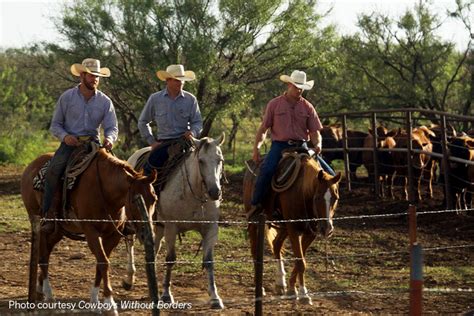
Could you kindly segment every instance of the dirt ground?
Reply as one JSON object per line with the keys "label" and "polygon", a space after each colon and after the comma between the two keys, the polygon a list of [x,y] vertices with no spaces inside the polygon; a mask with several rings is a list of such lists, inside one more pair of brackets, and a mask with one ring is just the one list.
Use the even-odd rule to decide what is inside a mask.
{"label": "dirt ground", "polygon": [[[265,265],[264,284],[268,292],[263,302],[264,314],[407,314],[409,310],[409,272],[408,233],[406,216],[369,217],[374,215],[404,213],[408,207],[406,203],[392,200],[374,201],[367,183],[348,192],[341,185],[341,198],[335,223],[335,234],[329,242],[316,241],[308,253],[307,281],[314,305],[304,305],[276,296],[271,288],[275,269]],[[474,260],[474,212],[465,212],[461,214],[451,213],[429,214],[418,217],[418,237],[425,250],[423,309],[425,313],[460,314],[473,313],[474,307]],[[177,302],[192,303],[192,308],[188,310],[173,309],[160,311],[164,315],[189,314],[254,314],[253,297],[254,293],[252,269],[242,269],[237,266],[224,267],[218,264],[216,268],[216,282],[225,306],[223,311],[211,311],[208,306],[206,274],[197,268],[190,272],[186,270],[177,271],[173,276],[174,295]],[[57,303],[87,303],[95,269],[94,260],[85,243],[63,239],[52,254],[50,265],[50,276]],[[27,296],[30,243],[30,234],[27,229],[8,233],[0,233],[0,315],[14,315],[27,314],[25,307]],[[137,280],[133,291],[126,291],[120,285],[125,272],[125,247],[123,242],[113,253],[111,277],[115,300],[119,304],[128,302],[149,303],[145,271],[141,266],[137,270]],[[225,206],[222,210],[222,220],[244,221],[242,206],[237,209],[228,205],[241,205],[241,194],[242,175],[232,175],[225,187]],[[19,193],[20,168],[0,167],[0,197],[17,197]],[[240,245],[230,248],[221,243],[216,246],[216,254],[225,254],[225,258],[238,258],[248,265],[250,260],[248,246],[245,241]],[[437,188],[435,199],[425,201],[419,205],[418,212],[441,210],[442,190]],[[40,309],[34,313],[39,315],[60,314],[88,314],[85,310]],[[123,315],[150,315],[151,311],[144,308],[123,308],[118,311]],[[142,246],[138,244],[136,258],[143,258]],[[163,268],[158,266],[158,279],[161,280]],[[271,256],[267,251],[265,259],[271,262]],[[4,215],[0,205],[0,218]],[[285,264],[289,272],[290,261]],[[343,219],[351,215],[355,219]],[[241,226],[237,228],[242,231],[246,228]],[[367,214],[366,218],[355,218]]]}

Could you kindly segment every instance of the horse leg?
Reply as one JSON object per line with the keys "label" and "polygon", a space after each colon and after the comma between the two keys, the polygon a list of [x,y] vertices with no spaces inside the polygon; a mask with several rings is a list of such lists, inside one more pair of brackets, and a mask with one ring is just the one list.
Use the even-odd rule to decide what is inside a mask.
{"label": "horse leg", "polygon": [[176,253],[175,246],[177,233],[177,229],[175,225],[169,225],[164,228],[165,239],[167,247],[166,264],[166,272],[165,277],[163,281],[163,293],[160,299],[165,303],[174,303],[174,299],[170,290],[171,284],[171,272],[176,260]]}
{"label": "horse leg", "polygon": [[136,270],[134,256],[134,245],[135,235],[127,235],[129,236],[125,236],[125,240],[127,255],[127,273],[126,278],[122,280],[122,287],[126,290],[131,290],[133,287],[135,280],[135,274]]}
{"label": "horse leg", "polygon": [[203,227],[201,233],[203,240],[203,268],[207,269],[208,281],[208,293],[210,296],[210,304],[212,309],[223,309],[224,307],[222,300],[218,294],[214,276],[214,268],[213,253],[214,247],[217,241],[218,235],[218,227],[217,223],[213,223],[206,227]]}
{"label": "horse leg", "polygon": [[39,264],[41,272],[38,277],[37,292],[42,295],[45,302],[54,301],[51,285],[50,285],[48,273],[50,256],[56,244],[62,239],[63,235],[59,231],[55,230],[47,229],[48,226],[43,226],[40,231],[40,249]]}
{"label": "horse leg", "polygon": [[[309,305],[312,305],[312,300],[310,296],[308,295],[308,291],[305,285],[304,273],[303,272],[300,276],[300,285],[298,295],[298,299],[301,303]],[[305,256],[307,250],[316,237],[316,234],[311,232],[307,232],[303,234],[302,241],[302,246],[303,256]]]}
{"label": "horse leg", "polygon": [[120,237],[118,234],[106,239],[100,237],[98,232],[91,228],[89,229],[84,229],[89,248],[96,258],[96,271],[94,285],[91,291],[91,303],[96,304],[99,302],[99,296],[100,282],[103,281],[103,286],[104,302],[105,306],[110,308],[112,314],[117,314],[117,306],[113,299],[113,291],[110,282],[108,273],[110,262],[108,258],[113,248],[118,244]]}
{"label": "horse leg", "polygon": [[272,245],[274,257],[277,261],[277,273],[275,283],[275,291],[277,295],[284,295],[287,289],[286,278],[286,274],[282,257],[282,249],[284,241],[287,237],[287,233],[285,229],[277,230],[277,234],[272,242]]}
{"label": "horse leg", "polygon": [[302,253],[301,239],[297,232],[291,227],[291,224],[288,225],[288,234],[292,249],[295,260],[293,269],[290,276],[289,281],[289,287],[287,291],[287,296],[290,298],[295,299],[297,298],[296,291],[296,281],[302,270],[304,271],[303,252]]}

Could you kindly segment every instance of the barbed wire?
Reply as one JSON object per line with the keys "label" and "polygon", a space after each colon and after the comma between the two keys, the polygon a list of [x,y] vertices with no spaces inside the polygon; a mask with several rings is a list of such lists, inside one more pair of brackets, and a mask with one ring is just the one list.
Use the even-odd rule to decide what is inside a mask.
{"label": "barbed wire", "polygon": [[[257,224],[257,221],[235,220],[153,220],[152,222],[156,224],[161,223],[175,223],[198,224],[217,224],[228,225],[233,224],[240,225]],[[407,211],[403,212],[380,214],[369,214],[335,217],[331,220],[335,221],[356,219],[381,218],[398,217],[408,215]],[[47,222],[106,222],[117,223],[121,220],[99,219],[72,219],[50,218],[43,218],[40,220]],[[310,219],[273,220],[268,220],[264,222],[269,224],[288,223],[326,221],[331,219],[331,218],[312,218]],[[474,211],[474,207],[469,209],[462,209],[440,210],[417,212],[417,216],[431,214],[458,213]],[[0,222],[17,221],[29,221],[29,219],[25,217],[16,217],[0,216]],[[149,223],[145,220],[127,220],[127,222],[134,223]]]}

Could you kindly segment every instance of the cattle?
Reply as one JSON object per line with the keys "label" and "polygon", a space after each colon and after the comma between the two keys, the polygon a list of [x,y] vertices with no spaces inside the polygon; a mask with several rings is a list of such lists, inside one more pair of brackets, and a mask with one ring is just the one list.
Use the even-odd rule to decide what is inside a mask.
{"label": "cattle", "polygon": [[[323,158],[327,163],[331,163],[333,160],[344,159],[343,151],[325,151],[325,149],[343,149],[343,128],[339,125],[327,125],[320,131],[322,138]],[[365,132],[354,130],[347,130],[347,144],[348,148],[362,148],[364,143],[364,139],[369,135]],[[348,156],[349,162],[350,178],[354,180],[357,179],[356,172],[357,168],[363,165],[362,152],[358,151],[349,151]]]}
{"label": "cattle", "polygon": [[[414,199],[418,201],[422,200],[421,191],[421,182],[423,170],[427,169],[429,176],[428,182],[429,188],[429,193],[430,197],[433,197],[432,183],[433,177],[433,166],[429,164],[430,160],[430,156],[433,146],[430,140],[429,136],[435,136],[435,133],[433,132],[425,126],[421,126],[413,129],[411,135],[411,145],[413,150],[423,151],[429,153],[414,152],[411,156],[411,166],[409,165],[408,160],[407,153],[402,151],[396,151],[392,152],[394,171],[392,178],[392,185],[397,176],[401,176],[405,179],[403,188],[405,200],[408,200],[408,168],[412,167],[412,172],[413,178],[417,185],[416,193]],[[395,137],[396,144],[395,148],[408,148],[408,133],[400,129],[398,133]]]}
{"label": "cattle", "polygon": [[[394,172],[392,154],[388,151],[378,151],[376,156],[378,161],[377,168],[378,166],[378,179],[374,180],[379,183],[379,187],[380,191],[375,193],[379,196],[385,197],[385,186],[388,186],[388,193],[389,197],[393,197],[393,192],[391,188],[391,184],[388,180],[393,173]],[[389,131],[385,126],[379,126],[376,128],[377,136],[376,148],[381,149],[390,149],[395,147],[396,143],[394,137],[398,134],[398,130],[396,129]],[[375,176],[375,168],[373,151],[364,151],[362,154],[363,163],[368,172],[369,178]],[[372,129],[369,129],[369,132],[365,138],[363,148],[374,149],[374,133]]]}
{"label": "cattle", "polygon": [[[449,179],[450,183],[449,193],[457,209],[461,209],[470,208],[472,201],[472,193],[474,190],[474,166],[465,163],[454,161],[450,161],[450,175]],[[474,138],[470,137],[467,135],[461,135],[463,136],[453,138],[448,145],[450,156],[474,162]]]}

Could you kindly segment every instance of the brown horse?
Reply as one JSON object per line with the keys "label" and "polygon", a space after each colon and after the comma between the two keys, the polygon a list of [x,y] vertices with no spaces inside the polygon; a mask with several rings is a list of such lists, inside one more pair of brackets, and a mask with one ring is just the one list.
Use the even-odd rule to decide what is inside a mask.
{"label": "brown horse", "polygon": [[[126,220],[142,220],[140,212],[133,202],[133,198],[137,193],[143,196],[150,218],[154,210],[155,203],[157,199],[152,184],[156,177],[156,173],[146,177],[138,173],[127,163],[107,153],[104,149],[100,149],[89,166],[80,176],[75,187],[69,195],[69,199],[71,217],[75,217],[79,220],[86,219],[99,221],[71,221],[61,222],[55,221],[53,225],[42,225],[40,233],[40,255],[39,260],[41,272],[38,278],[37,292],[44,296],[45,301],[54,300],[48,277],[48,267],[50,255],[55,245],[65,236],[70,236],[83,233],[90,249],[97,261],[94,286],[91,292],[91,302],[99,306],[99,286],[103,279],[104,309],[111,309],[116,313],[116,305],[112,297],[113,293],[109,278],[109,257],[112,251],[119,243]],[[21,183],[21,195],[31,221],[34,215],[41,215],[42,193],[33,189],[33,180],[42,166],[52,157],[52,153],[40,156],[27,166],[22,176]],[[142,230],[143,224],[132,222],[138,232]],[[52,217],[53,209],[51,209],[47,217]]]}
{"label": "brown horse", "polygon": [[[267,238],[277,263],[278,273],[276,281],[276,290],[278,294],[284,294],[286,290],[285,271],[282,257],[284,240],[289,237],[294,256],[296,260],[289,281],[289,289],[286,294],[306,304],[312,304],[311,299],[305,286],[304,273],[306,268],[305,255],[306,251],[317,235],[318,227],[321,234],[327,238],[333,234],[333,217],[339,198],[338,187],[341,176],[341,172],[333,177],[323,171],[318,163],[313,159],[306,156],[302,158],[300,171],[293,185],[285,191],[278,193],[272,191],[264,203],[265,212],[270,219],[274,210],[280,210],[284,220],[303,220],[298,222],[286,222],[276,225],[271,225],[267,230]],[[248,169],[244,177],[244,205],[247,213],[250,209],[250,204],[255,177]],[[251,223],[248,228],[252,254],[255,261],[256,253],[257,225]],[[299,282],[299,291],[296,293],[296,285],[297,277]]]}

